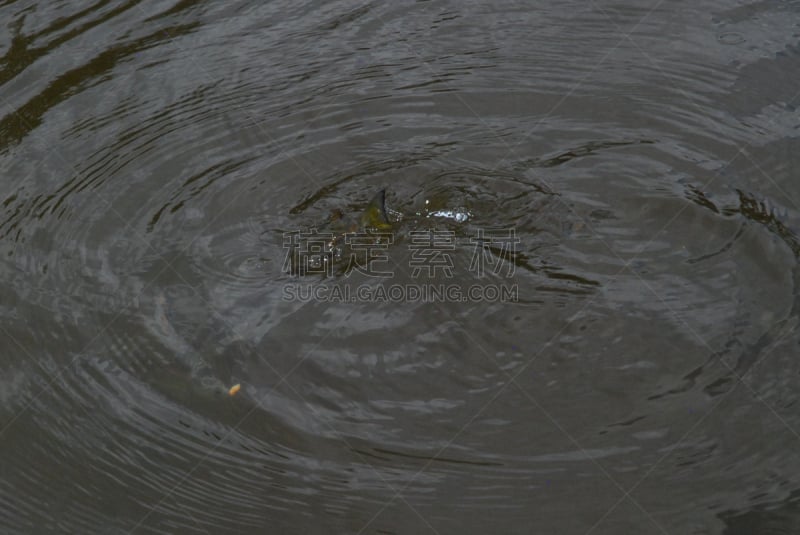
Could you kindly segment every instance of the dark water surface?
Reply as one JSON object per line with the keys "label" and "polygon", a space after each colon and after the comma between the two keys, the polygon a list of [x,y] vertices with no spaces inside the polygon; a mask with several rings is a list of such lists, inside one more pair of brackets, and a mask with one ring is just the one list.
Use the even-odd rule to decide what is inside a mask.
{"label": "dark water surface", "polygon": [[[428,1],[3,1],[0,12],[0,533],[339,533],[800,534],[800,269],[800,3],[793,1],[620,2]],[[394,242],[383,251],[394,276],[287,274],[285,233],[318,225],[333,209],[356,213],[384,186],[396,225]],[[426,283],[516,287],[517,301],[437,299],[431,302],[286,298],[286,288],[366,284],[369,288]],[[448,232],[453,272],[413,273],[415,235],[428,229]],[[513,229],[519,241],[512,255],[470,241],[483,230]],[[479,274],[469,268],[477,250],[504,270]]]}

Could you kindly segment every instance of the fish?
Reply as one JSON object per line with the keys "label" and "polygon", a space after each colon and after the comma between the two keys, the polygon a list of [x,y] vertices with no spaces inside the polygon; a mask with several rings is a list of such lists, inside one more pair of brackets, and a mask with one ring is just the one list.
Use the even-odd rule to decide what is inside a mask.
{"label": "fish", "polygon": [[329,268],[335,263],[348,257],[348,237],[358,237],[359,242],[387,243],[391,241],[390,234],[393,227],[386,205],[386,189],[380,189],[361,212],[356,216],[346,214],[339,208],[332,210],[329,216],[318,228],[314,228],[306,233],[295,233],[298,239],[291,244],[286,266],[289,273],[302,275],[313,272],[330,272]]}
{"label": "fish", "polygon": [[387,214],[386,203],[386,189],[380,189],[357,218],[348,217],[339,209],[333,210],[326,225],[322,225],[324,231],[326,226],[333,234],[333,238],[330,243],[331,248],[343,241],[347,234],[378,233],[392,230],[392,225]]}
{"label": "fish", "polygon": [[329,219],[329,223],[331,227],[340,233],[352,233],[373,230],[384,230],[391,229],[391,224],[388,217],[385,202],[386,190],[381,188],[362,212],[358,219],[347,218],[340,209],[333,210]]}

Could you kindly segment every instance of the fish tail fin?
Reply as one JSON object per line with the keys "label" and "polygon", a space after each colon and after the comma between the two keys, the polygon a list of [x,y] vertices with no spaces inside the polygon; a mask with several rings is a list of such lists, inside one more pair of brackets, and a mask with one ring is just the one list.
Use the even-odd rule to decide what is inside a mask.
{"label": "fish tail fin", "polygon": [[386,209],[385,200],[386,190],[381,188],[373,198],[368,205],[362,215],[361,219],[362,227],[369,228],[384,228],[390,225]]}
{"label": "fish tail fin", "polygon": [[376,195],[373,201],[376,205],[378,209],[379,215],[382,223],[386,224],[390,223],[387,214],[385,200],[386,192],[385,188],[379,191]]}

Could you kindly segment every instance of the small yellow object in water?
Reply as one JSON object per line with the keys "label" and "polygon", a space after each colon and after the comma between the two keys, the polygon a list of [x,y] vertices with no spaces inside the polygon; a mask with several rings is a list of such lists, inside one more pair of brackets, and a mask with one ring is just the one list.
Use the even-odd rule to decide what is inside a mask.
{"label": "small yellow object in water", "polygon": [[239,384],[235,384],[237,385],[232,386],[229,391],[229,395],[232,396],[236,395],[240,390],[241,389],[241,385]]}

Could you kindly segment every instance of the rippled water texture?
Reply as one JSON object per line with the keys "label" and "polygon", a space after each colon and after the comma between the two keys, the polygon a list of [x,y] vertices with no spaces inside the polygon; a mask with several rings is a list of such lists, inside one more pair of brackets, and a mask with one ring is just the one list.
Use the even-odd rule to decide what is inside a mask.
{"label": "rippled water texture", "polygon": [[[790,1],[624,2],[422,1],[3,1],[0,12],[0,533],[337,533],[794,534],[800,532],[800,314],[798,257],[800,253],[800,4]],[[357,215],[385,187],[394,240],[382,250],[391,278],[338,270],[326,275],[287,271],[287,235],[324,224],[332,214]],[[288,298],[286,288],[365,285],[369,288],[422,283],[516,287],[518,300],[344,301]],[[413,272],[419,237],[432,230],[447,238],[450,272]],[[480,232],[512,229],[518,239],[513,253],[473,241]],[[501,270],[469,270],[476,250]]]}

